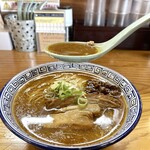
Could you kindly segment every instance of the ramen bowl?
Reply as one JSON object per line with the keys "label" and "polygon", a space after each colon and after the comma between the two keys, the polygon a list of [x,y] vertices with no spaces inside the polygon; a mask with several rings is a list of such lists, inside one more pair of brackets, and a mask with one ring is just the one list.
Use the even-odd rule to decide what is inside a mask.
{"label": "ramen bowl", "polygon": [[[139,94],[136,89],[130,81],[120,74],[115,71],[103,66],[98,65],[90,63],[74,63],[54,62],[52,63],[42,64],[38,66],[31,68],[27,69],[13,77],[4,87],[1,92],[0,97],[0,113],[2,121],[3,121],[7,128],[17,136],[28,143],[32,144],[38,147],[45,149],[64,150],[91,149],[91,150],[103,148],[111,145],[123,139],[124,138],[134,129],[138,122],[141,116],[142,110],[141,100]],[[24,131],[18,124],[13,114],[12,103],[13,105],[14,98],[19,89],[27,83],[37,78],[40,78],[41,76],[48,75],[57,72],[81,72],[85,74],[90,74],[109,82],[119,87],[123,93],[127,108],[126,116],[122,124],[116,132],[111,136],[102,141],[98,142],[94,142],[90,144],[72,145],[66,146],[68,145],[55,144],[49,143],[42,140],[36,138]]]}

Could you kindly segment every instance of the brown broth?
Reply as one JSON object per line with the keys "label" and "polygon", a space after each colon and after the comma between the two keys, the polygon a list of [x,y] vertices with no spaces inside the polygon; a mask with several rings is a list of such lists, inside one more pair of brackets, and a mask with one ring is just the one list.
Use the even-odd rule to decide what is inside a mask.
{"label": "brown broth", "polygon": [[87,55],[96,54],[98,51],[98,49],[94,48],[96,47],[90,46],[88,44],[72,43],[56,43],[58,44],[53,44],[48,47],[48,51],[52,52],[53,53],[63,55],[78,56],[83,56]]}
{"label": "brown broth", "polygon": [[[119,113],[116,123],[111,124],[109,127],[104,130],[97,124],[93,124],[93,127],[89,130],[76,130],[69,128],[58,128],[60,129],[52,128],[45,128],[41,125],[45,123],[49,120],[53,119],[53,114],[43,108],[45,108],[45,99],[43,95],[45,89],[47,89],[52,82],[57,78],[59,78],[65,76],[68,78],[70,77],[72,81],[74,75],[79,78],[82,81],[94,78],[96,78],[95,76],[82,73],[77,73],[79,72],[73,73],[70,72],[66,73],[59,72],[57,73],[51,73],[53,74],[43,76],[40,78],[35,79],[29,82],[22,87],[21,87],[14,98],[13,105],[13,114],[17,123],[21,128],[24,131],[32,137],[36,139],[38,139],[47,143],[61,145],[74,146],[83,145],[87,145],[102,141],[108,138],[117,132],[126,117],[126,105],[125,101],[123,97],[121,98],[122,102],[122,107],[118,109],[112,108],[105,108],[106,116],[103,115],[98,118],[101,119],[105,119],[104,117],[108,116],[108,113],[113,114],[116,110],[118,114]],[[110,113],[109,110],[113,110]],[[95,120],[97,119],[96,117]]]}

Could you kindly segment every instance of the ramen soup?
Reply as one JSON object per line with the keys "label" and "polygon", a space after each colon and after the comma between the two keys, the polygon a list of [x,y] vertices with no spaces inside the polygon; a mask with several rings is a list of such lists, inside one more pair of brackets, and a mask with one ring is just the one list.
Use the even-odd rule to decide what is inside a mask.
{"label": "ramen soup", "polygon": [[13,105],[13,114],[17,123],[21,128],[25,132],[32,137],[41,141],[51,144],[67,146],[78,146],[89,145],[98,142],[102,141],[109,138],[117,132],[122,125],[125,119],[127,109],[123,94],[120,88],[104,80],[99,77],[93,75],[80,72],[57,72],[55,73],[47,74],[30,81],[20,88],[14,98]]}
{"label": "ramen soup", "polygon": [[69,43],[65,42],[67,43],[59,43],[53,44],[48,47],[48,51],[53,53],[63,55],[78,56],[83,56],[87,55],[96,54],[98,51],[98,49],[94,47],[94,46],[89,43],[88,45],[88,43],[84,44],[76,43]]}

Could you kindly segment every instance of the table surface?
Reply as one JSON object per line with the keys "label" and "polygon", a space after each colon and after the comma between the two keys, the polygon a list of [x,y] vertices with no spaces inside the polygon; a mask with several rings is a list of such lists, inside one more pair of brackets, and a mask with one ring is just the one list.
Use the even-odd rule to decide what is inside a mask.
{"label": "table surface", "polygon": [[[150,51],[130,50],[112,50],[111,52],[99,59],[92,61],[94,63],[102,65],[110,68],[120,73],[133,83],[139,92],[142,100],[143,106],[143,110],[141,118],[138,124],[134,130],[126,137],[124,139],[113,145],[104,149],[105,150],[149,150],[150,138],[150,80]],[[47,55],[43,53],[31,52],[31,53],[12,51],[4,51],[0,50],[0,90],[6,83],[10,79],[18,73],[30,67],[33,67],[39,64],[43,64],[44,63],[57,61],[56,59],[52,58]],[[0,150],[38,150],[38,148],[26,143],[22,140],[17,137],[7,129],[0,119]]]}

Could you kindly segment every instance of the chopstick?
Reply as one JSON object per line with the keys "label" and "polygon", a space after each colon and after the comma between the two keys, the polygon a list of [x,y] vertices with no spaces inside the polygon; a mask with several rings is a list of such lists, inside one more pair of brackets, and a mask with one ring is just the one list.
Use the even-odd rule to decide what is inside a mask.
{"label": "chopstick", "polygon": [[18,0],[17,5],[18,6],[17,11],[17,17],[18,15],[17,19],[20,20],[33,20],[34,18],[34,12],[37,8],[37,10],[42,10],[44,6],[45,6],[48,1],[48,0],[43,1],[45,2],[37,3],[33,1],[35,0],[33,0],[30,2],[24,4],[24,0]]}
{"label": "chopstick", "polygon": [[17,5],[17,14],[18,20],[22,20],[22,12],[23,4],[23,0],[18,0]]}

